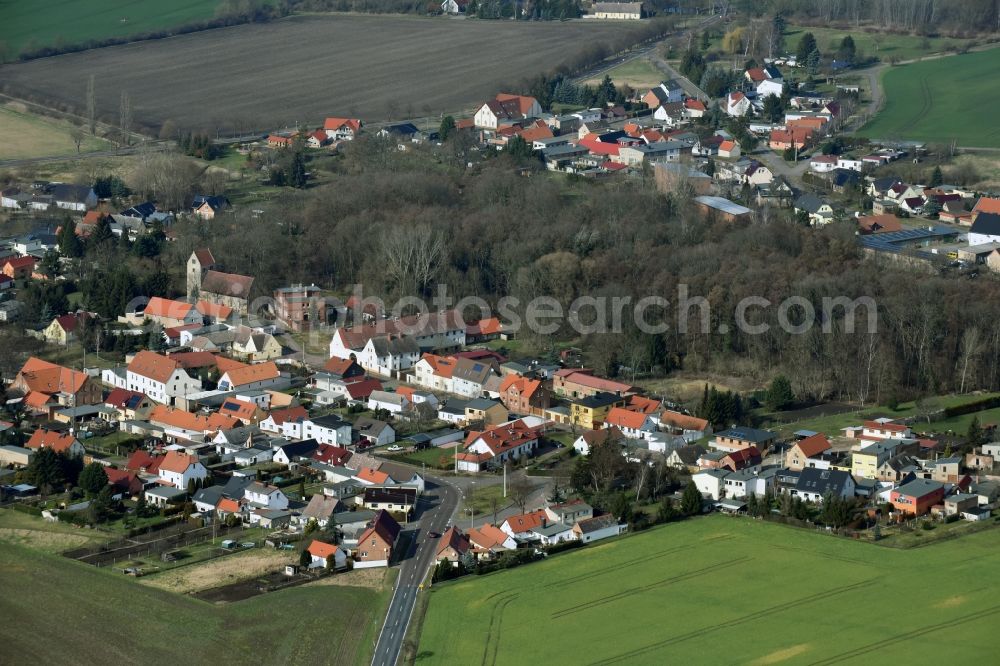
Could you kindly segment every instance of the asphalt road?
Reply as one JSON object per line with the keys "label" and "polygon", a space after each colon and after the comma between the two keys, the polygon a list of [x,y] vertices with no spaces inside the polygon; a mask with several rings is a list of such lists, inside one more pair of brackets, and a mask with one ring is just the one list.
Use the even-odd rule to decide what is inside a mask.
{"label": "asphalt road", "polygon": [[420,501],[425,504],[421,508],[418,520],[406,529],[414,534],[409,550],[400,566],[395,588],[385,620],[377,641],[372,666],[394,666],[398,660],[407,628],[411,618],[420,584],[433,563],[439,539],[427,537],[430,531],[443,533],[452,521],[459,502],[459,491],[453,486],[438,478],[427,476],[428,488]]}

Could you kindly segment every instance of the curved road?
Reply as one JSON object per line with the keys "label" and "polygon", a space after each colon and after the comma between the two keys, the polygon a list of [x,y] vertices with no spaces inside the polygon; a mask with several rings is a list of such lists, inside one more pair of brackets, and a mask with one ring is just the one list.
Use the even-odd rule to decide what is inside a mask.
{"label": "curved road", "polygon": [[459,491],[451,484],[437,477],[424,476],[428,483],[426,492],[421,496],[419,503],[419,517],[415,523],[410,523],[405,531],[413,533],[413,539],[400,567],[395,589],[375,648],[372,666],[395,666],[398,659],[414,607],[420,584],[433,564],[439,540],[428,537],[428,531],[443,533],[452,522],[459,500]]}

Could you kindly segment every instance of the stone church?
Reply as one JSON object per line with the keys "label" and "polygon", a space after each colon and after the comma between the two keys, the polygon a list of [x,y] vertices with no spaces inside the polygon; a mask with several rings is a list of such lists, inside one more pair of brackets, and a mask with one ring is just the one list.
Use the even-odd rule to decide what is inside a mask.
{"label": "stone church", "polygon": [[230,307],[241,316],[248,316],[253,277],[223,272],[209,249],[203,248],[194,250],[187,263],[187,294],[192,303],[201,300]]}

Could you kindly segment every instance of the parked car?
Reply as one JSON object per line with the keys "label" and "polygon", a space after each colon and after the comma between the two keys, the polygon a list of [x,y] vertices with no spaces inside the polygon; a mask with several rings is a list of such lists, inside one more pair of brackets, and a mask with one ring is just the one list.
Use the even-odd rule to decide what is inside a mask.
{"label": "parked car", "polygon": [[402,451],[403,449],[404,448],[398,445],[392,445],[387,448],[387,451],[391,452],[395,452]]}

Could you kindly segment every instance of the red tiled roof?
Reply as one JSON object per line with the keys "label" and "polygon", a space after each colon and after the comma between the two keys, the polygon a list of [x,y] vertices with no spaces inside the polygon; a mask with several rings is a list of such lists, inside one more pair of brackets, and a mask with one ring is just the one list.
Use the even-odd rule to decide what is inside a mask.
{"label": "red tiled roof", "polygon": [[466,448],[481,440],[491,453],[495,456],[513,448],[523,445],[538,438],[538,431],[528,426],[522,418],[511,423],[498,426],[482,432],[470,432],[466,440]]}
{"label": "red tiled roof", "polygon": [[194,251],[194,254],[203,268],[212,265],[216,264],[214,257],[209,248],[199,248]]}
{"label": "red tiled roof", "polygon": [[343,118],[333,117],[329,117],[325,119],[323,129],[329,131],[335,131],[342,128],[346,128],[351,130],[355,133],[359,132],[362,122],[358,119]]}
{"label": "red tiled roof", "polygon": [[167,382],[180,366],[175,359],[149,351],[144,350],[136,353],[128,367],[129,371],[161,383]]}
{"label": "red tiled roof", "polygon": [[375,379],[362,379],[345,384],[345,389],[352,400],[358,400],[367,399],[373,391],[379,391],[383,388],[381,382]]}
{"label": "red tiled roof", "polygon": [[636,430],[642,427],[646,422],[648,417],[645,413],[632,411],[619,407],[614,407],[609,411],[605,421],[606,424],[615,425],[624,428],[628,428]]}
{"label": "red tiled roof", "polygon": [[176,450],[172,450],[167,452],[159,466],[159,470],[179,473],[183,473],[193,465],[199,462],[198,456],[184,453]]}
{"label": "red tiled roof", "polygon": [[831,444],[827,437],[821,433],[816,434],[805,438],[795,444],[806,458],[814,457],[830,449]]}
{"label": "red tiled roof", "polygon": [[264,363],[244,366],[245,367],[230,370],[225,373],[228,377],[231,385],[235,387],[243,386],[256,382],[269,380],[278,378],[281,374],[276,365],[272,360]]}
{"label": "red tiled roof", "polygon": [[317,540],[313,540],[310,544],[307,549],[310,555],[324,559],[324,560],[335,555],[338,550],[338,546],[336,545]]}
{"label": "red tiled roof", "polygon": [[143,312],[143,314],[149,317],[162,317],[181,320],[185,319],[189,314],[194,306],[189,303],[154,296],[150,300]]}
{"label": "red tiled roof", "polygon": [[296,422],[308,419],[309,415],[305,407],[299,406],[294,406],[283,409],[270,411],[269,417],[276,425],[280,425],[286,422]]}
{"label": "red tiled roof", "polygon": [[56,452],[67,452],[77,440],[72,434],[55,432],[42,429],[37,429],[25,445],[27,448],[34,449],[49,448]]}
{"label": "red tiled roof", "polygon": [[667,410],[661,413],[660,418],[661,423],[666,423],[678,428],[685,430],[698,431],[705,431],[709,425],[707,420],[684,414],[674,411]]}

